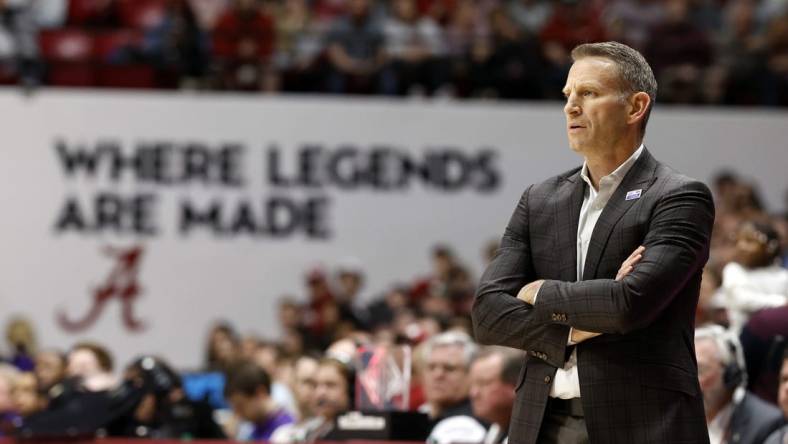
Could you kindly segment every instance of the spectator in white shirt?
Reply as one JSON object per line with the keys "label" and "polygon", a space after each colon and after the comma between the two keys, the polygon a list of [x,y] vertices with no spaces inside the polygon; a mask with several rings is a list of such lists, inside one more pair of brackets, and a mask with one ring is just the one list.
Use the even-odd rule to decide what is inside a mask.
{"label": "spectator in white shirt", "polygon": [[744,223],[737,232],[736,253],[736,261],[730,263],[723,269],[722,288],[729,315],[731,331],[738,335],[750,316],[757,310],[788,304],[788,271],[775,262],[780,254],[780,244],[777,232],[770,224],[765,222],[750,221]]}

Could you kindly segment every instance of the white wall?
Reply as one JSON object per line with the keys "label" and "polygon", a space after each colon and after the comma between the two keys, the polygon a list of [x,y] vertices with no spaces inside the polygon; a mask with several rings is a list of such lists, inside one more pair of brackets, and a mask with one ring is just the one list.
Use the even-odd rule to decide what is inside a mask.
{"label": "white wall", "polygon": [[[486,241],[499,236],[524,186],[577,166],[582,161],[567,147],[560,104],[501,105],[407,102],[349,99],[282,98],[223,95],[174,95],[47,91],[26,97],[5,90],[0,96],[4,144],[0,151],[0,302],[5,318],[22,313],[36,322],[42,344],[66,347],[85,337],[109,343],[121,364],[138,352],[163,353],[179,366],[196,367],[200,362],[205,332],[212,320],[227,317],[242,330],[276,337],[275,300],[285,293],[301,294],[304,270],[317,262],[333,267],[341,257],[357,256],[368,270],[367,292],[370,296],[397,280],[412,278],[428,269],[428,247],[439,241],[452,245],[477,273],[481,271],[481,247]],[[674,109],[658,107],[652,117],[645,143],[657,158],[690,175],[707,181],[718,168],[730,167],[756,180],[771,207],[781,210],[788,162],[786,112]],[[312,142],[330,153],[347,144],[360,149],[360,162],[371,161],[362,154],[385,144],[418,160],[428,151],[458,150],[471,159],[488,149],[496,154],[490,165],[501,181],[492,191],[479,191],[474,185],[485,179],[476,175],[460,191],[446,192],[416,179],[405,189],[386,191],[364,188],[346,191],[337,187],[278,187],[270,184],[265,155],[272,143],[280,147],[284,173],[293,174],[297,149]],[[110,181],[101,167],[96,178],[66,175],[56,149],[57,140],[94,147],[98,141],[114,140],[129,155],[139,142],[201,143],[215,148],[227,141],[243,147],[239,172],[244,186],[188,184],[168,185],[145,183],[128,176],[117,182]],[[252,235],[216,236],[200,228],[186,236],[178,233],[178,207],[183,200],[205,203],[216,198],[229,210],[240,199],[257,204],[273,195],[296,199],[327,198],[323,224],[331,233],[326,239],[315,239],[301,233],[279,238]],[[120,300],[111,300],[95,325],[79,334],[66,332],[56,324],[56,311],[63,309],[72,317],[81,316],[91,303],[92,291],[107,279],[112,263],[103,251],[104,247],[144,246],[138,279],[143,291],[133,310],[148,324],[144,332],[130,333],[121,322]],[[139,193],[155,196],[149,220],[158,230],[156,235],[54,229],[69,196],[77,196],[83,211],[102,191],[123,197]],[[396,173],[396,163],[389,163],[387,175]]]}

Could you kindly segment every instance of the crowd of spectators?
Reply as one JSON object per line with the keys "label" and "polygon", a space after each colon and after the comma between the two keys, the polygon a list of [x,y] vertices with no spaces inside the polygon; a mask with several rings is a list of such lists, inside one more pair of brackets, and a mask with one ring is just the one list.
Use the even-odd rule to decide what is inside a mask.
{"label": "crowd of spectators", "polygon": [[[38,347],[33,326],[22,318],[13,319],[5,328],[10,351],[0,369],[0,434],[64,433],[69,430],[117,436],[194,438],[229,438],[278,442],[310,442],[320,439],[335,439],[336,417],[356,407],[360,351],[373,349],[412,350],[412,377],[406,393],[400,393],[400,409],[425,413],[431,442],[504,442],[524,359],[523,351],[476,344],[469,318],[476,284],[472,271],[446,246],[436,246],[431,250],[432,268],[421,277],[404,279],[375,295],[364,284],[364,263],[353,259],[338,260],[332,269],[316,267],[305,272],[303,293],[280,297],[278,304],[279,338],[240,334],[229,321],[219,321],[207,332],[203,368],[176,372],[163,357],[142,355],[122,369],[116,368],[110,350],[96,342],[80,342],[67,351]],[[699,376],[712,440],[735,432],[746,443],[761,443],[771,432],[775,443],[788,429],[777,430],[788,416],[788,276],[788,215],[766,212],[754,184],[725,171],[713,183],[717,212],[710,259],[705,269],[696,318]],[[482,250],[487,261],[496,253],[494,241]]]}
{"label": "crowd of spectators", "polygon": [[7,0],[0,2],[0,83],[12,84],[102,87],[180,88],[206,90],[367,94],[548,100],[562,100],[561,89],[570,65],[569,52],[578,43],[608,40],[622,41],[641,51],[653,66],[660,86],[659,103],[788,106],[788,2],[775,0],[176,0]]}

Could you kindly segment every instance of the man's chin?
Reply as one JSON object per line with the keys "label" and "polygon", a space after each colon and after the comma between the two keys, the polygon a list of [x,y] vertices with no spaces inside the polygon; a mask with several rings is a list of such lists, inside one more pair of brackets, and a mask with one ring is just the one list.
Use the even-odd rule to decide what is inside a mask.
{"label": "man's chin", "polygon": [[577,142],[573,142],[570,138],[569,144],[570,148],[575,152],[581,154],[584,152],[583,148],[581,144]]}

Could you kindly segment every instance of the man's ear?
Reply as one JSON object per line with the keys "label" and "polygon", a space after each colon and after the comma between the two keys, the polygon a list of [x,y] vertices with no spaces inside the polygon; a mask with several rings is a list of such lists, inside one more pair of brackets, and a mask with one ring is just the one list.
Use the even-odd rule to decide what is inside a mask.
{"label": "man's ear", "polygon": [[642,121],[645,117],[651,103],[651,97],[646,93],[641,91],[634,94],[629,98],[629,109],[627,123],[632,124]]}

